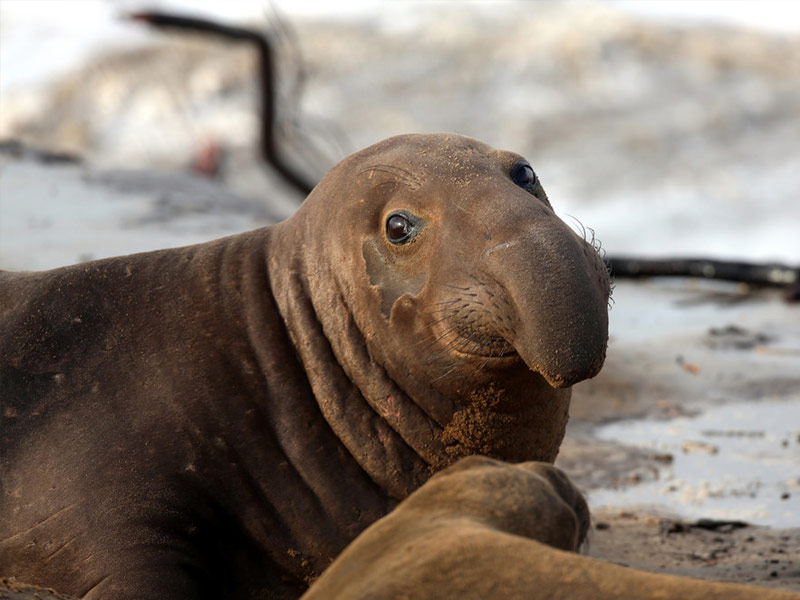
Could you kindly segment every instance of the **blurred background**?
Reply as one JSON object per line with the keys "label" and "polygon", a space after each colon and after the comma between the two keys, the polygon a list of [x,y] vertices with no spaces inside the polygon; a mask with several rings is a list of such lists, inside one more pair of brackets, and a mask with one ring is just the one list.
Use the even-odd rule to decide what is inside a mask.
{"label": "blurred background", "polygon": [[[267,35],[276,48],[281,149],[298,171],[315,181],[343,156],[392,134],[452,130],[525,155],[540,175],[557,211],[591,226],[611,253],[698,254],[720,257],[800,261],[797,229],[800,213],[800,8],[785,2],[267,2],[260,0],[219,3],[189,2],[1,0],[0,5],[0,139],[17,139],[36,148],[80,155],[91,169],[186,171],[209,151],[219,156],[218,182],[255,205],[205,207],[224,212],[210,221],[230,221],[218,233],[250,227],[289,214],[299,199],[257,159],[259,103],[256,53],[252,45],[229,43],[215,36],[154,30],[123,16],[152,7],[251,27]],[[191,233],[158,238],[159,215],[151,215],[147,236],[117,233],[106,250],[88,221],[96,220],[100,232],[121,228],[99,208],[56,199],[41,219],[42,205],[28,201],[12,207],[16,185],[6,173],[0,217],[0,267],[43,268],[111,254],[193,241]],[[174,206],[169,216],[173,226],[185,216],[197,219],[201,206]],[[57,230],[84,231],[62,247]],[[258,203],[275,206],[271,214],[258,213]],[[22,248],[35,241],[37,252]]]}
{"label": "blurred background", "polygon": [[[42,269],[113,255],[198,242],[268,224],[288,216],[303,198],[259,157],[260,95],[255,47],[203,34],[157,31],[124,16],[153,8],[249,27],[271,40],[278,75],[276,137],[290,167],[313,183],[343,156],[386,137],[407,132],[455,131],[526,156],[541,178],[557,213],[575,228],[591,227],[610,255],[681,256],[800,264],[800,4],[790,2],[660,1],[413,2],[293,1],[181,2],[0,0],[0,269]],[[776,295],[738,286],[655,280],[645,284],[617,283],[608,360],[599,378],[575,387],[571,425],[558,462],[587,490],[593,507],[647,505],[688,517],[736,518],[778,527],[800,527],[800,311]],[[787,552],[800,564],[800,529],[794,538],[767,542],[756,561],[785,560]],[[745,575],[781,584],[782,578],[754,568]],[[645,536],[627,564],[649,553],[650,538]],[[722,556],[708,551],[721,578]],[[612,553],[599,531],[598,551]],[[800,567],[790,583],[800,590]],[[745,577],[731,566],[730,578]]]}

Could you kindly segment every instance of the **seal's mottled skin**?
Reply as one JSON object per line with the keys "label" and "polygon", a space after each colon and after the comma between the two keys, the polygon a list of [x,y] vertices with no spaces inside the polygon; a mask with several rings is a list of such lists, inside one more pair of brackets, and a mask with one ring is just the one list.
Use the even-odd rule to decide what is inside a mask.
{"label": "seal's mottled skin", "polygon": [[353,600],[409,598],[416,600],[625,600],[752,600],[799,600],[799,593],[649,573],[574,554],[583,540],[589,525],[589,512],[582,496],[561,471],[546,463],[509,464],[477,456],[466,458],[432,478],[385,517],[371,526],[351,543],[307,593],[302,600]]}
{"label": "seal's mottled skin", "polygon": [[[359,532],[389,511],[436,471],[463,455],[480,453],[513,461],[554,460],[565,429],[571,384],[598,373],[606,353],[608,284],[606,270],[593,248],[556,218],[538,182],[523,190],[510,176],[520,157],[454,134],[393,137],[345,159],[323,179],[292,218],[278,225],[194,246],[102,260],[42,273],[0,273],[0,384],[2,388],[2,494],[0,498],[0,574],[90,599],[295,598]],[[414,236],[405,244],[388,241],[385,221],[395,210],[414,217]]]}
{"label": "seal's mottled skin", "polygon": [[35,586],[18,582],[13,578],[0,577],[0,599],[5,600],[75,600],[74,597],[61,594],[52,589]]}

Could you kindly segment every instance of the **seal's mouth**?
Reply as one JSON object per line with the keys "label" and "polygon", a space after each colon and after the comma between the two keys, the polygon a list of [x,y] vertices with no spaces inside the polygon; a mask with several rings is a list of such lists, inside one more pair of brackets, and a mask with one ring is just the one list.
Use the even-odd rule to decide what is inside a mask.
{"label": "seal's mouth", "polygon": [[459,342],[453,345],[452,352],[461,358],[472,358],[481,360],[486,364],[505,363],[522,360],[520,355],[512,344],[503,337],[472,329],[458,332]]}
{"label": "seal's mouth", "polygon": [[519,364],[524,364],[533,372],[538,374],[553,388],[563,388],[570,387],[579,381],[595,375],[600,368],[601,362],[590,373],[567,369],[555,369],[549,368],[544,364],[537,364],[534,360],[528,361],[524,357],[511,342],[502,337],[485,333],[479,339],[477,333],[473,330],[470,334],[465,336],[459,335],[460,342],[455,344],[452,350],[453,354],[461,360],[471,360],[477,363],[477,369],[481,370],[485,368],[500,369]]}
{"label": "seal's mouth", "polygon": [[432,325],[439,352],[434,355],[440,358],[447,355],[463,364],[479,370],[487,368],[502,368],[518,362],[523,363],[523,359],[512,342],[508,338],[505,331],[498,331],[489,323],[485,322],[485,311],[463,304]]}
{"label": "seal's mouth", "polygon": [[[458,364],[478,371],[504,369],[524,365],[531,371],[542,377],[552,388],[567,388],[578,382],[596,375],[602,365],[605,352],[600,353],[594,361],[591,354],[584,356],[584,352],[576,352],[567,345],[560,344],[543,354],[536,351],[535,346],[528,347],[523,340],[516,339],[514,344],[505,335],[492,330],[484,324],[457,318],[448,320],[444,319],[438,324],[445,330],[436,338],[441,347],[439,351],[433,355],[438,362],[447,354]],[[448,363],[448,372],[452,372],[452,363]]]}
{"label": "seal's mouth", "polygon": [[552,387],[558,389],[572,386],[576,381],[585,377],[572,378],[561,373],[552,373],[547,370],[527,363],[517,350],[511,344],[506,341],[503,350],[499,352],[487,351],[482,352],[454,349],[453,354],[460,360],[471,360],[477,363],[477,370],[490,369],[501,369],[520,364],[524,364],[533,372],[539,375]]}
{"label": "seal's mouth", "polygon": [[508,345],[507,349],[501,352],[473,352],[457,350],[454,350],[454,354],[464,357],[472,357],[478,359],[483,359],[487,361],[495,361],[522,360],[519,354],[512,346]]}

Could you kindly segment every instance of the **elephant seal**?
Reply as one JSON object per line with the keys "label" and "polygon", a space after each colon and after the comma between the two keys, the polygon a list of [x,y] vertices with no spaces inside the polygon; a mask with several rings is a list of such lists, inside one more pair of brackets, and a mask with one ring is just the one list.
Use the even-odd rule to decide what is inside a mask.
{"label": "elephant seal", "polygon": [[579,492],[559,470],[547,463],[527,462],[514,465],[473,455],[435,475],[388,515],[376,522],[351,543],[304,595],[301,600],[365,600],[369,598],[412,598],[416,600],[529,600],[535,598],[551,600],[653,600],[671,598],[691,600],[798,600],[798,593],[649,573],[574,554],[586,534],[589,522],[588,506]]}
{"label": "elephant seal", "polygon": [[478,453],[513,461],[555,459],[566,425],[571,385],[600,371],[606,351],[609,284],[606,268],[593,247],[556,217],[535,173],[522,157],[455,134],[392,137],[342,160],[322,179],[294,215],[277,225],[197,245],[90,262],[39,273],[0,273],[0,375],[2,383],[0,574],[88,599],[297,598],[357,534],[388,512],[436,472],[462,456]]}

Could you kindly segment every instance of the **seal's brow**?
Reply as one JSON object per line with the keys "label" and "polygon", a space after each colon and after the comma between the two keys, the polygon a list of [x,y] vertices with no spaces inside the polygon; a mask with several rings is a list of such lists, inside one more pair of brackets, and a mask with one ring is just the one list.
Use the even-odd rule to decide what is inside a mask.
{"label": "seal's brow", "polygon": [[418,189],[424,181],[421,177],[405,169],[391,165],[379,164],[365,168],[358,173],[361,174],[371,172],[381,172],[393,176],[396,182],[403,184],[413,189]]}
{"label": "seal's brow", "polygon": [[411,172],[404,168],[398,167],[391,165],[381,164],[373,165],[362,170],[361,173],[372,171],[380,171],[392,174],[397,174],[399,175],[404,174],[409,177],[415,179],[413,180],[421,181],[420,177]]}

